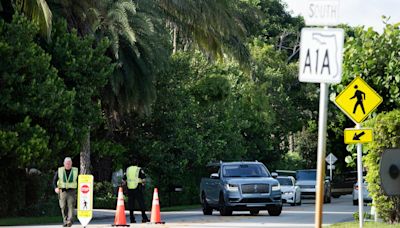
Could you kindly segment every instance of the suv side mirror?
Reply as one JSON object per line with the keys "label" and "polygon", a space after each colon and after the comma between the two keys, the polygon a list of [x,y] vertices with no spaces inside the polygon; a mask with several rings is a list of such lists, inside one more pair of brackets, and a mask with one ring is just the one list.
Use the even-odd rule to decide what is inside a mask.
{"label": "suv side mirror", "polygon": [[217,173],[212,173],[210,176],[211,179],[219,179],[219,174]]}
{"label": "suv side mirror", "polygon": [[279,175],[275,172],[272,172],[271,175],[273,178],[277,178],[278,176]]}

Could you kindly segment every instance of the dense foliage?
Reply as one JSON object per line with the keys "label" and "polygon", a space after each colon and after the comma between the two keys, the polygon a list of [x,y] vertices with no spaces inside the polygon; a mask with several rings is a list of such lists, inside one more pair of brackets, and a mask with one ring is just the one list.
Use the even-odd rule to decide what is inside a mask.
{"label": "dense foliage", "polygon": [[[81,172],[90,172],[96,177],[96,207],[113,207],[115,199],[110,181],[113,170],[125,168],[137,159],[149,177],[145,199],[151,199],[151,187],[159,187],[162,205],[198,203],[198,186],[207,162],[222,160],[256,160],[264,162],[270,170],[285,169],[315,168],[318,106],[318,89],[315,84],[300,83],[297,78],[297,62],[299,47],[300,29],[304,26],[303,19],[289,14],[280,0],[202,1],[131,0],[65,1],[52,0],[22,1],[0,0],[0,143],[0,176],[6,184],[0,185],[1,197],[0,216],[20,214],[49,214],[56,198],[50,185],[51,176],[65,156],[72,156],[75,166],[81,165]],[[358,73],[384,97],[384,103],[376,113],[397,109],[400,101],[398,62],[399,25],[387,25],[383,33],[344,26],[347,34],[344,62],[344,79],[342,83],[331,87],[331,99]],[[343,129],[354,125],[330,102],[329,112],[327,152],[342,158],[348,153],[343,142]],[[348,169],[341,158],[336,165],[338,172]],[[177,193],[171,191],[173,186],[183,186],[184,192]],[[378,144],[370,156],[378,156],[382,144]],[[383,131],[382,140],[386,143],[392,140]],[[395,214],[387,220],[398,221]],[[376,198],[382,197],[376,189]]]}
{"label": "dense foliage", "polygon": [[396,196],[386,196],[381,186],[379,171],[381,156],[385,149],[390,148],[400,148],[400,110],[398,109],[393,111],[379,114],[374,118],[368,121],[365,126],[374,128],[374,141],[366,145],[363,150],[366,154],[364,159],[366,168],[369,169],[366,178],[368,185],[368,189],[374,201],[373,203],[376,207],[380,217],[384,219],[385,221],[393,223],[400,223],[400,197]]}
{"label": "dense foliage", "polygon": [[[361,76],[379,95],[383,97],[383,102],[373,114],[372,117],[365,125],[373,128],[374,134],[374,141],[364,145],[364,161],[368,171],[367,174],[368,187],[374,201],[373,203],[377,208],[379,214],[384,220],[392,222],[399,222],[399,201],[398,197],[389,197],[385,196],[380,186],[379,169],[380,156],[385,148],[399,148],[399,128],[400,88],[400,75],[398,71],[400,65],[398,61],[400,44],[399,42],[400,30],[397,23],[396,25],[387,24],[382,34],[373,31],[372,28],[365,30],[361,27],[355,28],[353,36],[348,39],[345,46],[343,83],[335,87],[336,91],[340,92],[344,87],[348,83],[356,76]],[[351,154],[346,157],[346,161],[352,166],[355,166],[356,153],[354,144],[347,147]],[[347,128],[353,125],[350,123],[342,122]]]}
{"label": "dense foliage", "polygon": [[102,40],[97,47],[93,47],[94,38],[79,38],[73,33],[67,33],[66,27],[61,24],[52,35],[53,41],[51,45],[45,47],[47,51],[40,47],[36,39],[38,31],[37,27],[22,16],[15,15],[11,23],[0,21],[0,55],[2,59],[0,66],[0,95],[1,99],[0,112],[1,117],[0,130],[0,159],[2,167],[0,174],[6,184],[0,185],[3,193],[1,214],[12,214],[24,207],[43,199],[45,191],[39,191],[40,197],[20,197],[28,194],[32,183],[28,181],[30,174],[25,173],[25,169],[35,168],[44,171],[57,167],[62,158],[67,155],[72,156],[78,154],[82,131],[86,125],[95,124],[95,120],[101,118],[99,101],[94,100],[99,89],[106,81],[112,69],[109,59],[104,55],[108,43]]}

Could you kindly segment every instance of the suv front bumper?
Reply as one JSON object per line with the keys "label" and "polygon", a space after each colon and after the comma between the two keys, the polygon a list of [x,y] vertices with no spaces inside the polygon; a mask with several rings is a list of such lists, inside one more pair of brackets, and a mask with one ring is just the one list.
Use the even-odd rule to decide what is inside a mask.
{"label": "suv front bumper", "polygon": [[227,206],[235,210],[246,210],[253,209],[258,210],[267,209],[272,206],[282,206],[282,199],[280,190],[278,191],[274,191],[270,193],[261,193],[247,194],[243,194],[239,192],[227,192],[225,201]]}

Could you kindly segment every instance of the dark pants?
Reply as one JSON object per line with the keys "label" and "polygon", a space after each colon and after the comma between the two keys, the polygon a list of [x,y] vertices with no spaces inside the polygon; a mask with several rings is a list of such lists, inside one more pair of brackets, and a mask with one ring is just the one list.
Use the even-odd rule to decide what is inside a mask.
{"label": "dark pants", "polygon": [[147,215],[145,213],[145,207],[143,193],[142,188],[143,187],[139,186],[135,189],[128,189],[128,206],[130,213],[130,219],[131,223],[135,221],[134,212],[134,206],[135,200],[137,201],[141,211],[142,215],[142,219],[147,221],[148,219]]}
{"label": "dark pants", "polygon": [[76,191],[75,189],[67,190],[61,190],[60,188],[59,199],[59,205],[61,209],[63,219],[63,223],[66,224],[69,222],[73,223],[73,216],[76,200]]}

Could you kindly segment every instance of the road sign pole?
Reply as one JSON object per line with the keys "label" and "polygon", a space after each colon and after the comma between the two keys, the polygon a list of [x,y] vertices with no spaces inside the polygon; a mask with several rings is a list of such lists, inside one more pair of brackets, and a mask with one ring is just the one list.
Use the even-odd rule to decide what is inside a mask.
{"label": "road sign pole", "polygon": [[[363,208],[364,204],[363,199],[363,175],[362,156],[362,145],[361,143],[357,143],[357,164],[358,182],[358,186],[359,212],[359,227],[362,228],[363,226]],[[361,124],[357,123],[356,126],[357,129],[361,129]]]}
{"label": "road sign pole", "polygon": [[324,185],[325,167],[326,145],[326,133],[327,123],[328,101],[328,93],[329,87],[328,89],[329,84],[325,83],[320,83],[320,93],[319,110],[318,133],[318,137],[317,160],[317,174],[316,193],[316,197],[315,212],[316,210],[315,219],[315,227],[320,228],[322,224],[322,215],[324,192]]}
{"label": "road sign pole", "polygon": [[330,163],[329,161],[330,165],[329,167],[330,169],[330,181],[332,181],[332,156],[330,156]]}

